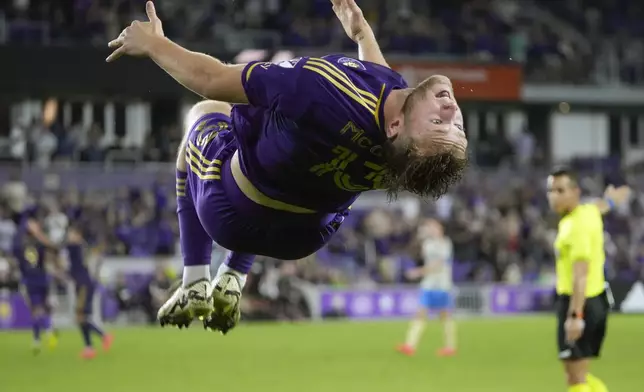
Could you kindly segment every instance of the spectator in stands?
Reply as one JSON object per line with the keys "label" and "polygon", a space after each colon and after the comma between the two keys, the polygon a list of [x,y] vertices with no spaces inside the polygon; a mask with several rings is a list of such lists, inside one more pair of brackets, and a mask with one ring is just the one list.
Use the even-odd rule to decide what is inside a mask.
{"label": "spectator in stands", "polygon": [[11,145],[10,151],[13,158],[19,161],[27,159],[28,155],[28,143],[29,127],[25,121],[17,121],[11,129],[9,137]]}
{"label": "spectator in stands", "polygon": [[33,120],[33,122],[29,138],[29,144],[33,146],[31,150],[31,157],[33,162],[42,167],[46,167],[50,163],[58,145],[58,141],[56,137],[50,129],[46,127],[42,123],[41,119],[37,118]]}
{"label": "spectator in stands", "polygon": [[[514,61],[525,63],[527,76],[531,81],[600,82],[609,83],[619,80],[640,84],[644,82],[641,38],[644,31],[639,25],[643,8],[635,1],[625,7],[618,2],[595,2],[591,4],[567,1],[545,1],[526,3],[515,0],[468,0],[456,2],[429,2],[425,1],[395,2],[384,0],[365,2],[364,11],[372,26],[376,27],[386,50],[400,53],[462,55],[481,60]],[[211,43],[222,35],[213,36],[213,26],[220,31],[243,30],[244,42],[253,42],[255,47],[271,50],[283,47],[316,47],[339,51],[352,47],[346,46],[347,40],[339,37],[330,22],[333,16],[327,1],[275,1],[265,2],[253,0],[242,2],[160,2],[160,11],[163,15],[165,32],[175,40]],[[139,7],[134,7],[132,1],[106,0],[89,2],[60,1],[56,2],[20,1],[8,2],[6,13],[8,19],[7,36],[11,43],[85,43],[103,45],[107,37],[115,37],[127,21],[142,19]],[[449,33],[446,26],[460,26]],[[226,45],[232,48],[236,44],[227,40]],[[554,13],[555,18],[543,17]]]}
{"label": "spectator in stands", "polygon": [[16,226],[14,222],[11,218],[11,214],[9,208],[4,203],[0,203],[0,252],[4,252],[5,254],[9,254],[12,250],[13,238],[16,232]]}
{"label": "spectator in stands", "polygon": [[115,279],[114,287],[113,285],[112,290],[112,294],[117,301],[119,313],[126,314],[130,312],[135,309],[136,299],[127,282],[124,274],[118,274]]}
{"label": "spectator in stands", "polygon": [[147,286],[147,289],[143,296],[141,303],[149,324],[156,324],[156,319],[157,311],[169,297],[170,291],[169,291],[172,284],[166,272],[166,268],[161,265],[157,266],[154,274],[151,280]]}
{"label": "spectator in stands", "polygon": [[5,252],[0,250],[0,295],[18,292],[19,288],[19,281],[20,283],[18,272],[11,261],[10,256]]}
{"label": "spectator in stands", "polygon": [[87,139],[86,143],[82,144],[82,150],[80,156],[81,161],[90,162],[99,162],[105,160],[108,143],[101,128],[95,124],[91,128],[87,135]]}
{"label": "spectator in stands", "polygon": [[284,319],[293,321],[298,320],[305,319],[310,317],[310,310],[307,302],[304,298],[304,294],[299,286],[296,275],[297,269],[295,262],[283,262],[279,269],[280,276],[277,281],[278,295],[276,301],[276,305],[278,317]]}

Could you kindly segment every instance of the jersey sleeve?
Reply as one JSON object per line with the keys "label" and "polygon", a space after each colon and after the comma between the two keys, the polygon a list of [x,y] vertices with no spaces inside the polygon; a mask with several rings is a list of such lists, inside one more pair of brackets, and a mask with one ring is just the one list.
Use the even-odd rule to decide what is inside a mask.
{"label": "jersey sleeve", "polygon": [[302,88],[298,89],[303,76],[302,65],[305,61],[302,57],[278,63],[262,62],[251,62],[244,69],[242,73],[242,83],[250,105],[268,108],[284,114],[291,119],[295,120],[302,116],[308,107],[310,100],[309,96]]}
{"label": "jersey sleeve", "polygon": [[572,262],[587,262],[591,260],[592,256],[592,233],[596,228],[598,224],[597,220],[601,220],[601,215],[597,207],[593,204],[582,207],[584,208],[578,215],[574,217],[568,239],[570,250],[570,258]]}

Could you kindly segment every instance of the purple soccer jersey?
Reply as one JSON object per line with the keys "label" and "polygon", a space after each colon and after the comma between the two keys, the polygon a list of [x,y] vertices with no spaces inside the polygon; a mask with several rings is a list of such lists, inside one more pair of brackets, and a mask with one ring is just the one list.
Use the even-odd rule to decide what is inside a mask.
{"label": "purple soccer jersey", "polygon": [[350,206],[361,192],[379,188],[385,168],[382,146],[386,139],[383,110],[385,100],[392,90],[408,87],[401,75],[386,67],[338,55],[331,55],[320,58],[305,57],[276,64],[257,62],[248,64],[242,75],[242,80],[250,105],[236,105],[232,111],[233,128],[238,144],[240,164],[242,171],[261,194],[284,203],[320,212],[341,212]]}
{"label": "purple soccer jersey", "polygon": [[69,274],[73,281],[78,285],[91,285],[93,282],[90,272],[85,259],[84,248],[83,244],[74,244],[67,244],[67,250],[69,265]]}
{"label": "purple soccer jersey", "polygon": [[91,314],[94,294],[96,285],[91,275],[85,259],[84,244],[68,244],[67,249],[69,264],[69,275],[74,282],[76,297],[76,311],[85,314]]}
{"label": "purple soccer jersey", "polygon": [[32,211],[27,211],[15,217],[18,229],[13,242],[13,254],[21,274],[21,281],[26,299],[31,307],[47,306],[47,301],[49,289],[49,278],[45,266],[45,248],[36,241],[27,231],[27,221],[31,219]]}
{"label": "purple soccer jersey", "polygon": [[45,266],[45,247],[38,243],[38,241],[29,233],[27,228],[28,222],[34,214],[34,210],[26,210],[22,213],[15,215],[14,220],[17,225],[17,231],[13,240],[13,254],[18,264],[19,269],[21,273],[22,281],[26,286],[46,286],[48,283],[48,276]]}
{"label": "purple soccer jersey", "polygon": [[323,58],[300,58],[276,64],[256,62],[247,65],[242,74],[242,81],[249,101],[248,105],[234,105],[230,118],[220,113],[207,114],[193,124],[188,134],[186,150],[187,173],[177,172],[177,197],[183,258],[185,266],[209,264],[213,240],[232,252],[225,263],[240,272],[248,273],[254,255],[264,255],[280,259],[297,259],[310,255],[322,247],[340,227],[350,206],[362,192],[378,188],[386,167],[383,155],[383,144],[386,140],[383,109],[385,100],[392,90],[406,88],[406,84],[400,75],[386,67],[341,56],[327,56]]}

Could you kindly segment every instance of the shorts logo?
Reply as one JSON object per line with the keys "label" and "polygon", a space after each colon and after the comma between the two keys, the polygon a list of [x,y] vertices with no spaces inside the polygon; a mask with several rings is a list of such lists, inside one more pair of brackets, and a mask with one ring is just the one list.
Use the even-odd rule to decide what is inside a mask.
{"label": "shorts logo", "polygon": [[301,56],[300,58],[296,58],[289,60],[280,62],[277,64],[279,67],[286,68],[294,68],[297,63],[301,60]]}
{"label": "shorts logo", "polygon": [[343,57],[338,60],[338,63],[344,66],[355,69],[366,70],[365,66],[359,61],[351,58],[345,57]]}

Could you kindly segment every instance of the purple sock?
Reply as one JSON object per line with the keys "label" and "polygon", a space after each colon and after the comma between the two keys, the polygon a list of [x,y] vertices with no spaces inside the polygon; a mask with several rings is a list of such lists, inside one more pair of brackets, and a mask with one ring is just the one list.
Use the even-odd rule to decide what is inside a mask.
{"label": "purple sock", "polygon": [[193,203],[187,177],[187,173],[177,170],[176,175],[177,203],[177,211],[179,223],[181,249],[184,263],[184,267],[210,265],[212,253],[212,240],[202,226]]}
{"label": "purple sock", "polygon": [[243,274],[248,274],[252,266],[255,256],[256,255],[234,252],[228,252],[226,259],[224,263],[230,268],[234,270]]}

